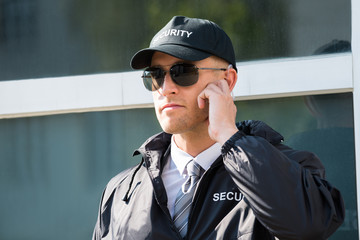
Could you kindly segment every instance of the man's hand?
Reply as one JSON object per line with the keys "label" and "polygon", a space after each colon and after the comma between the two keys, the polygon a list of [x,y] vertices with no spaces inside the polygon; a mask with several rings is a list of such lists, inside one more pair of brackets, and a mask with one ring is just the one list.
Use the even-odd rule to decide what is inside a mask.
{"label": "man's hand", "polygon": [[226,80],[222,79],[208,84],[206,88],[199,94],[198,99],[198,104],[199,108],[203,109],[208,101],[209,107],[209,128],[208,126],[209,135],[213,140],[223,144],[234,134],[238,131],[238,130],[235,124],[235,119],[237,110],[232,98],[230,90],[228,84]]}

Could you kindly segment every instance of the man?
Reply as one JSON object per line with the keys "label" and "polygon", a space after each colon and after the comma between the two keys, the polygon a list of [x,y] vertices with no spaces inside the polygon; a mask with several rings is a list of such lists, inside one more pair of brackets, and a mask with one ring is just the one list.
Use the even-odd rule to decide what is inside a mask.
{"label": "man", "polygon": [[142,77],[146,88],[152,91],[156,115],[164,132],[150,138],[135,152],[142,155],[142,162],[137,166],[121,173],[112,179],[107,186],[102,197],[98,219],[94,232],[93,239],[258,239],[327,239],[341,224],[344,217],[344,209],[341,194],[324,179],[324,168],[318,158],[312,153],[294,150],[282,144],[282,136],[263,123],[256,121],[246,121],[235,124],[236,109],[231,94],[237,79],[236,63],[231,40],[221,28],[211,21],[178,16],[173,18],[167,25],[154,36],[149,48],[137,52],[130,62],[134,69],[146,68]]}

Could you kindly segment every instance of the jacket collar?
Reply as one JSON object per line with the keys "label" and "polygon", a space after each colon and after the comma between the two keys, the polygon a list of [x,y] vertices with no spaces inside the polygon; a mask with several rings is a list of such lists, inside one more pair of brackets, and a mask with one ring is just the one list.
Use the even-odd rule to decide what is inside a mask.
{"label": "jacket collar", "polygon": [[[141,154],[145,160],[151,161],[148,166],[160,169],[160,159],[162,159],[165,153],[169,148],[171,141],[172,134],[161,132],[151,137],[145,141],[141,147],[134,152],[133,156]],[[281,143],[284,139],[282,135],[277,132],[265,123],[261,121],[253,120],[247,120],[245,121],[239,122],[236,124],[239,130],[243,132],[245,135],[258,136],[264,138],[272,144],[277,144]]]}

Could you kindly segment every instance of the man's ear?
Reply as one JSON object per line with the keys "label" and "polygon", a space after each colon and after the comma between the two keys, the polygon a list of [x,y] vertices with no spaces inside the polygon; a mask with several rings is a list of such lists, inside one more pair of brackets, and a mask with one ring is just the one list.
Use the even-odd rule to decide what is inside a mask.
{"label": "man's ear", "polygon": [[231,67],[230,68],[226,70],[225,75],[225,79],[227,82],[229,86],[230,91],[232,91],[234,88],[237,81],[237,73],[235,69]]}

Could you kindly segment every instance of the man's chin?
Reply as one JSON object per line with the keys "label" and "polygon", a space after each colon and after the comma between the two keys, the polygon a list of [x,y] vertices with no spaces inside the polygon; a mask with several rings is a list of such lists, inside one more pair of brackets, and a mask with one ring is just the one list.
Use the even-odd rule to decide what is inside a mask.
{"label": "man's chin", "polygon": [[185,127],[179,126],[180,125],[168,124],[160,124],[163,131],[170,134],[179,134],[183,132],[184,132]]}
{"label": "man's chin", "polygon": [[179,131],[175,129],[169,128],[162,128],[165,133],[172,134],[179,134],[183,132],[181,131]]}
{"label": "man's chin", "polygon": [[169,134],[182,134],[188,132],[199,132],[206,131],[207,133],[208,127],[208,120],[206,119],[200,124],[193,125],[181,124],[160,124],[163,131]]}

